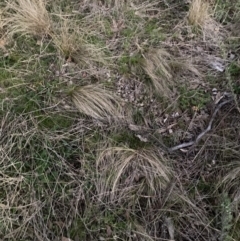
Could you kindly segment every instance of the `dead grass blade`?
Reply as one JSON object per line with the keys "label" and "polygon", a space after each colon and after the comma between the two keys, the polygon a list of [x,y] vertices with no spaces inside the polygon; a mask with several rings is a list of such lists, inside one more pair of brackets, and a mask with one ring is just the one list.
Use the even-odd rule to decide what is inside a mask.
{"label": "dead grass blade", "polygon": [[87,86],[81,87],[73,91],[72,98],[76,106],[79,110],[82,113],[97,119],[103,120],[104,119],[111,119],[111,120],[120,118],[121,116],[121,110],[120,103],[118,99],[113,93],[99,85],[89,85]]}
{"label": "dead grass blade", "polygon": [[7,3],[7,8],[9,12],[5,20],[9,25],[10,33],[32,34],[41,37],[49,34],[51,27],[51,21],[50,16],[46,8],[46,0],[16,0]]}

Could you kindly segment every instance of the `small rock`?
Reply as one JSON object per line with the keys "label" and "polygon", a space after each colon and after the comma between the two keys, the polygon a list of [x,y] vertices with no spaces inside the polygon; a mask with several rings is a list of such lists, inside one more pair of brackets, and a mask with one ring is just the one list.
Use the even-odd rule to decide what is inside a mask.
{"label": "small rock", "polygon": [[218,89],[214,88],[212,89],[212,93],[214,96],[217,95],[217,90]]}
{"label": "small rock", "polygon": [[148,142],[148,139],[144,137],[143,137],[140,135],[136,135],[139,139],[140,141],[144,142]]}
{"label": "small rock", "polygon": [[171,115],[173,116],[171,117],[176,118],[180,116],[178,112],[176,112]]}

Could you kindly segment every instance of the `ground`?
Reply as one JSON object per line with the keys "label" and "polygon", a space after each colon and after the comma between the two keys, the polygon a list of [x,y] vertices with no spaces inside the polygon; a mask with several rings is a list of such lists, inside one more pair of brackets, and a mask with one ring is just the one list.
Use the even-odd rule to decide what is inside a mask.
{"label": "ground", "polygon": [[240,109],[239,105],[240,83],[240,45],[239,38],[240,2],[236,0],[124,0],[81,0],[5,0],[0,3],[0,177],[0,240],[39,241],[119,240],[232,241],[240,241],[240,193],[239,189],[240,175]]}

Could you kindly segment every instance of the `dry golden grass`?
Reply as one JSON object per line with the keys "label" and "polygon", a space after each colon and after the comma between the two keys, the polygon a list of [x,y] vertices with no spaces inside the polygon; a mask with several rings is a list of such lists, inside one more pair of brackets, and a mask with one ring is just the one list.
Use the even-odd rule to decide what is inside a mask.
{"label": "dry golden grass", "polygon": [[203,39],[206,42],[217,45],[222,45],[225,37],[227,36],[227,32],[224,29],[219,22],[214,19],[214,4],[210,2],[212,1],[200,0],[193,0],[190,7],[188,14],[188,22],[191,26],[199,28],[201,31]]}
{"label": "dry golden grass", "polygon": [[107,148],[101,151],[97,159],[97,168],[100,179],[97,181],[98,193],[100,197],[110,197],[111,200],[118,200],[130,198],[131,199],[137,193],[140,195],[152,196],[157,195],[158,191],[162,190],[165,188],[171,177],[171,172],[164,157],[155,151],[151,150],[135,150],[130,148],[118,147],[110,147],[112,148]]}
{"label": "dry golden grass", "polygon": [[7,4],[8,14],[5,20],[8,24],[11,33],[31,34],[42,37],[49,34],[51,30],[51,21],[50,16],[46,8],[46,0],[16,0],[14,1],[8,1]]}
{"label": "dry golden grass", "polygon": [[81,31],[79,24],[78,24],[73,20],[64,17],[60,15],[58,15],[59,19],[52,34],[52,38],[55,45],[65,57],[71,57],[76,59],[78,55],[80,59],[80,56],[86,56],[87,51],[85,45],[84,47],[83,38],[84,33],[85,32]]}
{"label": "dry golden grass", "polygon": [[209,17],[209,3],[204,0],[193,0],[191,3],[190,8],[188,14],[188,18],[189,24],[195,26],[199,27],[203,27],[203,26],[205,22]]}
{"label": "dry golden grass", "polygon": [[52,35],[52,38],[55,45],[60,51],[63,56],[64,54],[64,57],[69,57],[76,58],[77,55],[81,56],[85,56],[86,54],[86,49],[83,43],[83,35],[84,33],[79,30],[80,28],[75,21],[64,17],[60,15],[57,16],[59,16],[59,20],[55,27],[54,31]]}
{"label": "dry golden grass", "polygon": [[171,92],[170,87],[173,83],[172,79],[171,66],[172,56],[166,51],[162,49],[152,49],[147,53],[143,56],[144,58],[143,68],[150,78],[151,78],[153,86],[154,86],[157,92],[164,96],[169,96]]}
{"label": "dry golden grass", "polygon": [[82,87],[81,87],[73,91],[72,98],[76,106],[81,113],[85,114],[94,118],[102,120],[105,119],[112,119],[110,120],[121,118],[121,108],[120,103],[117,97],[110,91],[99,85],[90,85]]}

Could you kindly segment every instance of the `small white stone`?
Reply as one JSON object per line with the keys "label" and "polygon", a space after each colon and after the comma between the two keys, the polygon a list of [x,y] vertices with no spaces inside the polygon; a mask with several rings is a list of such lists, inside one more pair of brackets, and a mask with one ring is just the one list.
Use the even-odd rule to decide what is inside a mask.
{"label": "small white stone", "polygon": [[169,115],[168,117],[168,114],[166,114],[164,120],[163,118],[163,123],[165,123],[168,119]]}
{"label": "small white stone", "polygon": [[231,59],[229,60],[233,60],[235,57],[236,56],[232,53],[231,53],[229,58]]}
{"label": "small white stone", "polygon": [[148,139],[144,137],[143,137],[140,135],[136,135],[140,140],[140,141],[144,142],[148,142]]}
{"label": "small white stone", "polygon": [[178,112],[176,112],[171,115],[173,116],[171,117],[176,118],[180,116]]}
{"label": "small white stone", "polygon": [[64,105],[64,108],[68,110],[71,108],[69,105]]}
{"label": "small white stone", "polygon": [[217,88],[213,88],[212,91],[213,92],[217,92]]}
{"label": "small white stone", "polygon": [[217,90],[218,89],[214,88],[212,89],[212,93],[214,96],[217,95]]}

